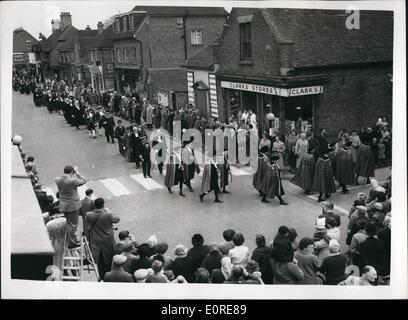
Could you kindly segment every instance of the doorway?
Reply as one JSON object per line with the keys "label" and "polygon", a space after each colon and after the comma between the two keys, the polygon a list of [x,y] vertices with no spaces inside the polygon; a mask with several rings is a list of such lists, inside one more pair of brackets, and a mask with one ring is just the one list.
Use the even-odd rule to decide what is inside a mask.
{"label": "doorway", "polygon": [[194,90],[195,94],[195,102],[196,106],[198,106],[200,114],[200,115],[205,117],[205,119],[209,119],[206,117],[208,116],[207,109],[207,90],[196,89]]}

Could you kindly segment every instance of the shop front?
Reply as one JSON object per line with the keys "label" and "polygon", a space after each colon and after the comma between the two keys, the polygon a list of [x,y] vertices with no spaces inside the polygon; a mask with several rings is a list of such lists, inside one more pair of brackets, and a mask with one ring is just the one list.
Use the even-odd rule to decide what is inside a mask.
{"label": "shop front", "polygon": [[[256,114],[257,128],[260,134],[265,132],[273,135],[277,133],[281,136],[285,136],[290,130],[295,129],[297,132],[310,130],[313,131],[316,125],[315,120],[315,114],[319,104],[320,97],[323,93],[323,83],[306,86],[292,87],[287,86],[269,85],[259,82],[249,82],[226,80],[219,80],[219,89],[221,90],[224,107],[224,118],[226,122],[233,114],[236,118],[245,111],[251,111]],[[275,117],[268,116],[271,112]]]}
{"label": "shop front", "polygon": [[138,69],[119,68],[115,68],[116,74],[116,82],[118,86],[117,90],[118,90],[119,93],[124,94],[130,94],[128,95],[136,94],[138,89],[138,83],[141,79],[140,78],[140,70]]}

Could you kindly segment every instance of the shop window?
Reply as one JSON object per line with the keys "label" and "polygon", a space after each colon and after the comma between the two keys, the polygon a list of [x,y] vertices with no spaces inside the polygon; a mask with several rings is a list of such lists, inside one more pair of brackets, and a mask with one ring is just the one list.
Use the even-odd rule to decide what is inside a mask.
{"label": "shop window", "polygon": [[191,30],[191,45],[202,45],[202,31],[197,30],[193,30],[192,32]]}
{"label": "shop window", "polygon": [[243,61],[247,61],[252,59],[251,35],[251,23],[249,22],[247,23],[242,23],[239,25],[240,31],[240,60]]}
{"label": "shop window", "polygon": [[176,18],[177,28],[183,28],[183,24],[184,20],[183,17],[178,17]]}

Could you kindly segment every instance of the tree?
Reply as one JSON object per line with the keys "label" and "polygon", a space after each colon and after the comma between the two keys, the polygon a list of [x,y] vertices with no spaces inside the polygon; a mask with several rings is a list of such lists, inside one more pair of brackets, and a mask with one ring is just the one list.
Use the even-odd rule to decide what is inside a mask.
{"label": "tree", "polygon": [[104,27],[105,28],[106,28],[112,24],[114,24],[112,23],[116,20],[115,19],[114,17],[116,16],[112,16],[108,18],[103,21]]}

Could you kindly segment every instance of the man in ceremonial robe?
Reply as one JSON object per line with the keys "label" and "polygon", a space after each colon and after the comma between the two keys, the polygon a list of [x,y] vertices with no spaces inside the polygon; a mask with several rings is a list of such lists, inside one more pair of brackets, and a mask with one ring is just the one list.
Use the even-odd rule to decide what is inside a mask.
{"label": "man in ceremonial robe", "polygon": [[[219,182],[220,172],[214,160],[208,157],[205,164],[203,174],[201,186],[201,191],[199,197],[201,202],[203,202],[204,196],[210,192],[214,190],[215,198],[215,203],[223,203],[219,198],[220,189]],[[214,154],[215,156],[215,149]]]}
{"label": "man in ceremonial robe", "polygon": [[336,189],[331,165],[330,160],[327,155],[327,149],[326,153],[318,157],[315,170],[313,181],[313,189],[319,193],[318,202],[324,201],[329,197],[331,193],[335,193]]}
{"label": "man in ceremonial robe", "polygon": [[310,194],[313,187],[313,181],[316,164],[316,161],[313,154],[315,150],[309,148],[302,158],[299,166],[294,177],[290,181],[304,190],[306,194]]}
{"label": "man in ceremonial robe", "polygon": [[355,182],[353,159],[352,154],[350,149],[351,143],[350,141],[343,146],[339,150],[337,154],[336,161],[336,172],[335,177],[337,181],[338,181],[342,188],[342,194],[348,194],[349,190],[347,189],[347,185],[353,185]]}

